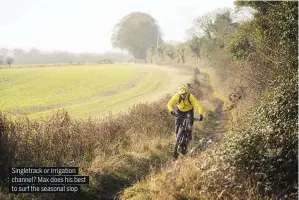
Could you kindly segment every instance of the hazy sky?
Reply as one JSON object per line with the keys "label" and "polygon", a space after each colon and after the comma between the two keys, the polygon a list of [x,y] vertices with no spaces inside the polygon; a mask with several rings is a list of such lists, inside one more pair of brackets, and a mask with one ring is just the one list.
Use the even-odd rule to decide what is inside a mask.
{"label": "hazy sky", "polygon": [[0,47],[17,48],[17,47],[26,49],[35,47],[45,51],[64,50],[74,52],[92,52],[99,53],[112,50],[110,39],[113,26],[124,16],[134,11],[146,12],[155,18],[160,26],[164,36],[163,40],[184,40],[186,37],[186,30],[189,29],[194,18],[217,8],[229,7],[233,7],[233,0],[149,0],[0,0]]}

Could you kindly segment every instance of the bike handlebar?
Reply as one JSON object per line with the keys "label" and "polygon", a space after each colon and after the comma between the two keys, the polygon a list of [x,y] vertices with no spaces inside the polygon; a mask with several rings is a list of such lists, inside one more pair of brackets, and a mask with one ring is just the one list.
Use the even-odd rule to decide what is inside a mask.
{"label": "bike handlebar", "polygon": [[[182,116],[176,113],[174,117],[183,119],[187,119],[191,117]],[[194,117],[194,121],[202,121],[198,118]]]}

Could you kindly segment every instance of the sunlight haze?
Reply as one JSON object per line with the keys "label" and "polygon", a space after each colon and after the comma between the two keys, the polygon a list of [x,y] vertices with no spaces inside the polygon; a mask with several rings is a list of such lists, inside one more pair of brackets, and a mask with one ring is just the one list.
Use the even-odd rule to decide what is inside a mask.
{"label": "sunlight haze", "polygon": [[183,41],[186,37],[186,31],[191,25],[194,18],[218,8],[225,7],[233,7],[233,0],[221,0],[198,1],[188,0],[182,1],[134,0],[123,1],[109,0],[65,0],[61,1],[55,0],[0,0],[0,5],[1,9],[0,16],[0,47],[11,48],[21,48],[27,50],[31,48],[38,48],[45,51],[49,51],[60,50],[74,52],[90,52],[101,53],[107,51],[116,51],[112,47],[110,39],[113,27],[123,17],[131,12],[138,11],[148,13],[156,19],[161,29],[164,41]]}

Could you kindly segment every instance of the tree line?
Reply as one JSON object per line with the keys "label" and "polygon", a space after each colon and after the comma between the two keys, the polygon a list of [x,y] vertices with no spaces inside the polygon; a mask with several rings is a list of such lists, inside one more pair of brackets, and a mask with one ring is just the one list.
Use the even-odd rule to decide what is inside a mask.
{"label": "tree line", "polygon": [[73,53],[65,51],[48,52],[44,52],[36,48],[26,51],[22,49],[16,49],[0,48],[0,65],[6,64],[10,66],[12,64],[36,64],[59,63],[68,63],[73,64],[89,62],[99,62],[106,59],[110,59],[114,62],[123,62],[127,61],[130,57],[128,54],[117,52],[110,52],[99,54],[93,53],[95,54],[89,53]]}
{"label": "tree line", "polygon": [[148,14],[139,12],[134,12],[129,14],[121,19],[118,24],[115,25],[113,34],[111,38],[113,46],[127,51],[132,54],[136,58],[152,63],[185,63],[186,59],[197,62],[201,56],[209,57],[211,52],[214,52],[214,48],[224,48],[225,44],[225,39],[227,35],[235,30],[240,24],[232,21],[230,9],[218,9],[218,10],[208,13],[195,19],[192,27],[188,31],[191,38],[185,42],[180,42],[176,44],[168,43],[163,40],[160,28],[156,20]]}

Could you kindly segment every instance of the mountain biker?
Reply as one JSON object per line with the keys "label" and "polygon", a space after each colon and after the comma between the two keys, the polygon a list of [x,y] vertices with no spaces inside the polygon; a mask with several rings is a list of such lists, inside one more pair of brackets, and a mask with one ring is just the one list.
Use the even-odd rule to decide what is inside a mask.
{"label": "mountain biker", "polygon": [[[176,114],[174,111],[173,106],[176,102],[177,106],[177,112],[180,116],[187,117],[187,116],[191,118],[190,123],[190,125],[188,133],[188,137],[189,141],[192,140],[192,129],[194,121],[194,106],[197,107],[198,112],[200,121],[204,120],[203,119],[202,109],[199,103],[193,94],[189,93],[189,86],[184,84],[179,87],[179,91],[171,98],[167,104],[167,107],[169,111],[172,115],[176,116]],[[183,121],[183,119],[177,117],[175,121],[175,134],[177,135],[179,128],[179,127]]]}

